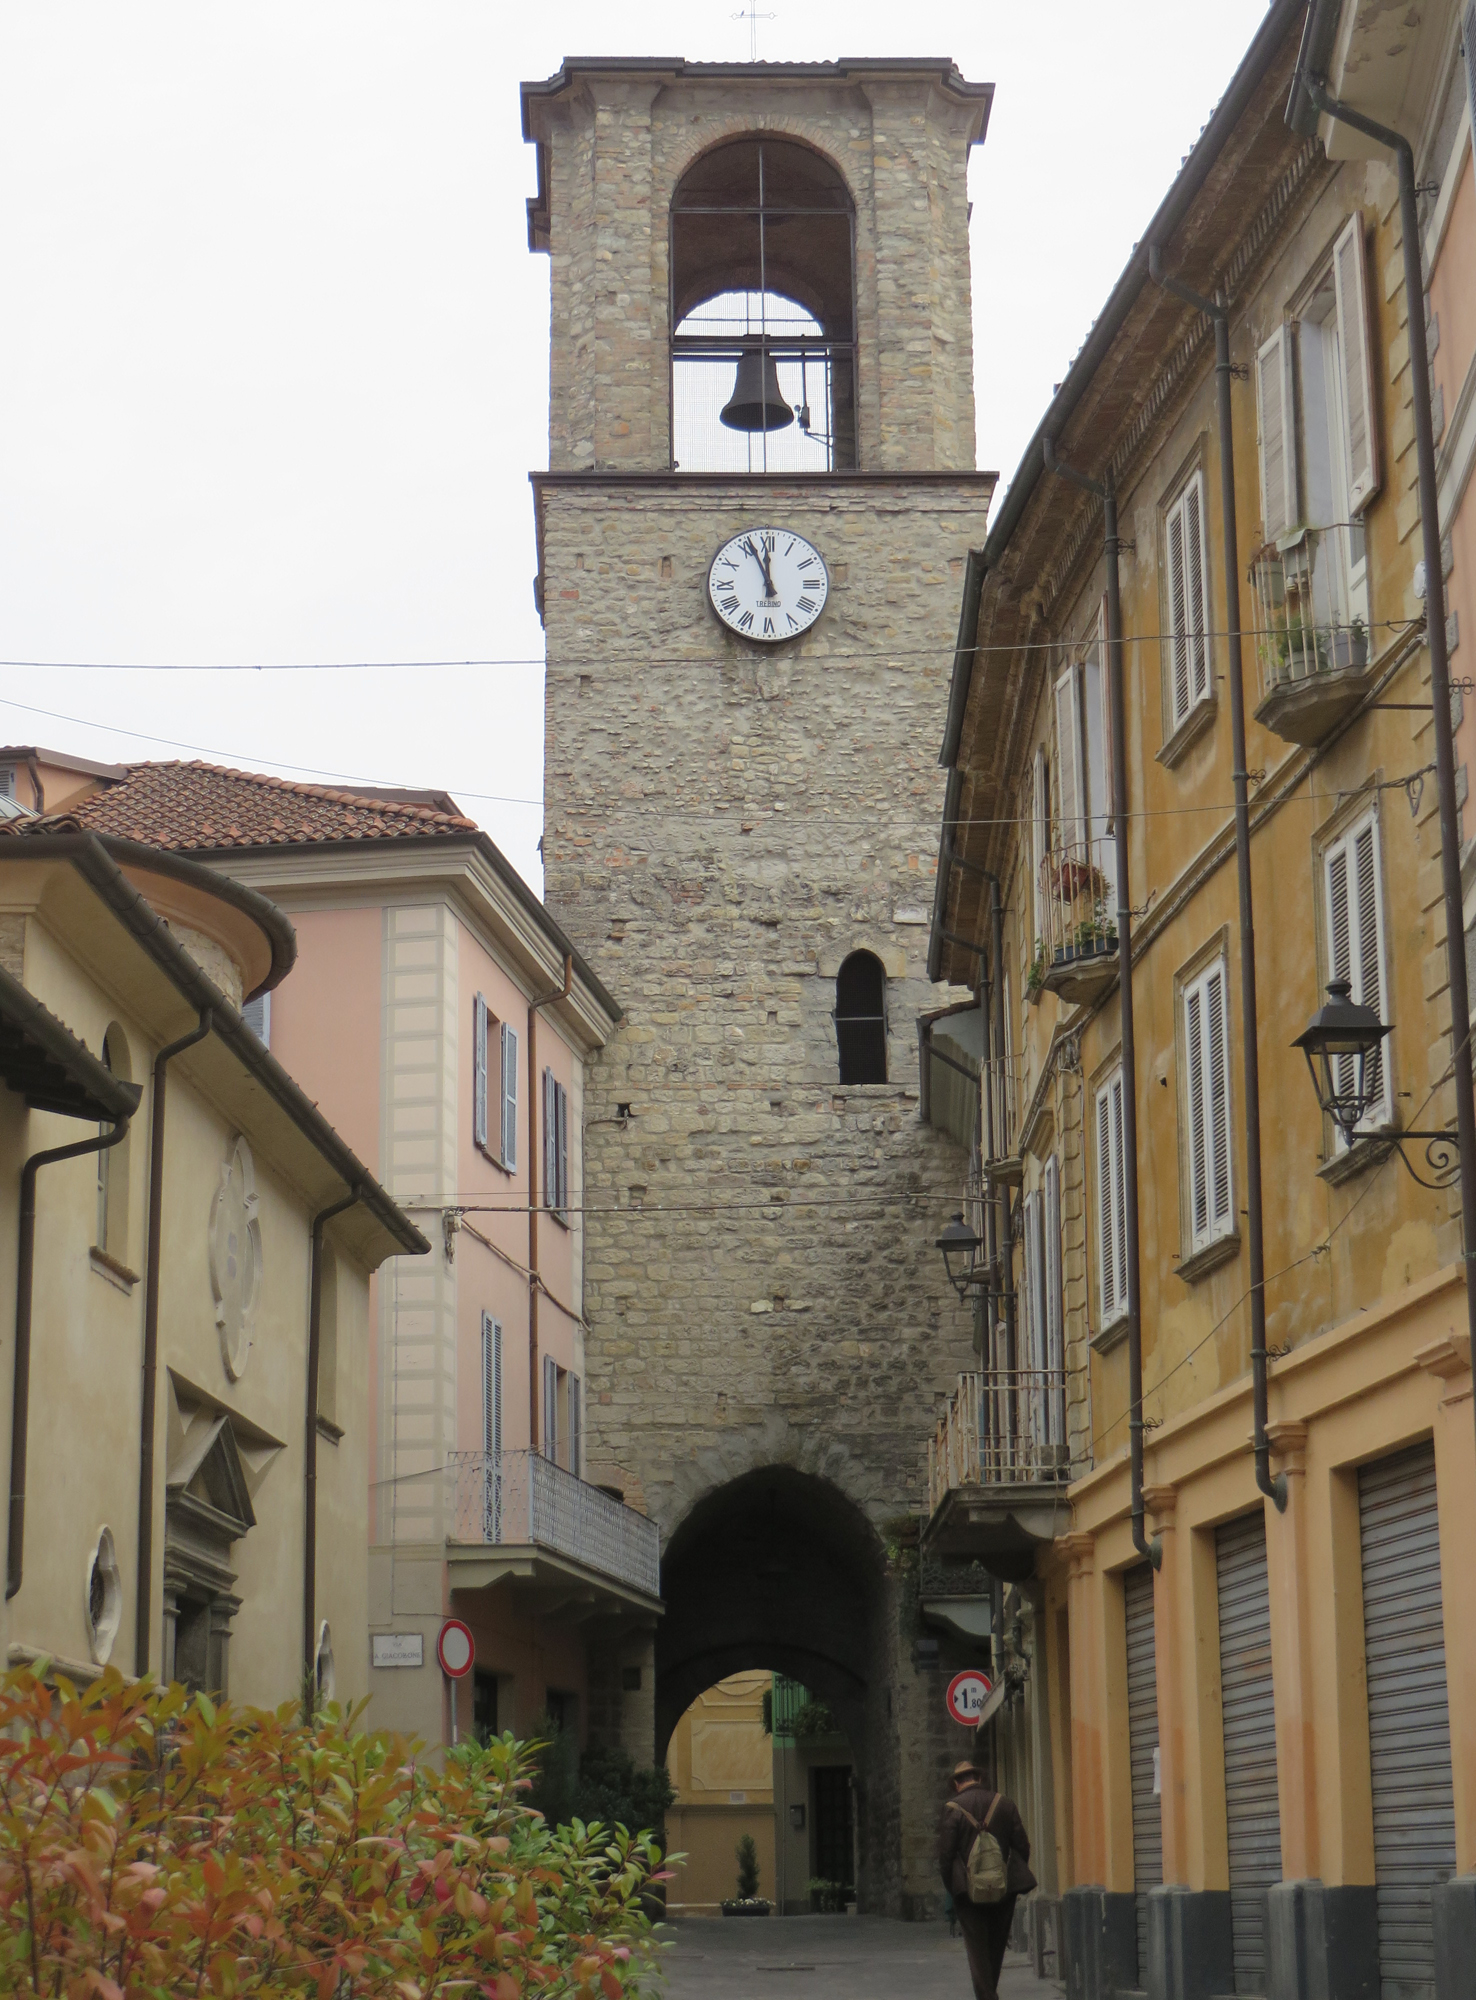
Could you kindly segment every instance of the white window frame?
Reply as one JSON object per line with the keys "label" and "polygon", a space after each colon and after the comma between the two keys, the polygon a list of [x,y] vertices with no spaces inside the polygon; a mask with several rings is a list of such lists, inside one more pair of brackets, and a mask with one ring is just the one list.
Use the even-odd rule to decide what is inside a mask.
{"label": "white window frame", "polygon": [[[1322,848],[1320,859],[1322,904],[1325,924],[1326,981],[1348,978],[1354,1002],[1374,1008],[1381,1020],[1386,1020],[1390,980],[1383,888],[1380,821],[1376,805],[1362,813]],[[1376,1058],[1380,1092],[1356,1130],[1359,1135],[1386,1129],[1393,1120],[1392,1063],[1388,1037]],[[1346,942],[1339,939],[1337,905],[1339,866],[1346,913]],[[1339,1153],[1346,1151],[1350,1142],[1334,1120],[1334,1146]]]}
{"label": "white window frame", "polygon": [[1165,571],[1168,595],[1168,655],[1172,728],[1176,731],[1213,693],[1211,632],[1212,618],[1205,488],[1202,470],[1194,470],[1164,514]]}
{"label": "white window frame", "polygon": [[1123,1074],[1120,1065],[1103,1080],[1096,1093],[1095,1113],[1100,1331],[1105,1331],[1128,1315],[1127,1281]]}
{"label": "white window frame", "polygon": [[1235,1232],[1229,992],[1226,959],[1219,955],[1182,986],[1180,1002],[1185,1068],[1182,1108],[1185,1122],[1190,1255],[1196,1254]]}
{"label": "white window frame", "polygon": [[1293,346],[1289,324],[1280,323],[1258,350],[1256,370],[1258,423],[1258,463],[1260,483],[1262,533],[1267,543],[1274,543],[1283,538],[1299,519],[1296,402],[1293,380]]}

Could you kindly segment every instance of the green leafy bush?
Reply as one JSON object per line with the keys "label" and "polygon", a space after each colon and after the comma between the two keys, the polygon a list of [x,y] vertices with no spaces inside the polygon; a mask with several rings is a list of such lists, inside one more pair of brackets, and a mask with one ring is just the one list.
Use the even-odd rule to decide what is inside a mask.
{"label": "green leafy bush", "polygon": [[556,1829],[527,1805],[529,1753],[510,1738],[453,1752],[443,1773],[417,1761],[418,1747],[332,1710],[306,1723],[297,1702],[270,1713],[233,1709],[149,1684],[126,1685],[112,1669],[84,1692],[19,1671],[0,1682],[0,1993],[80,2000],[162,2000],[179,1994],[303,2000],[615,2000],[642,1992],[656,1952],[640,1897],[661,1874],[654,1842],[580,1821]]}
{"label": "green leafy bush", "polygon": [[627,1750],[592,1748],[580,1755],[574,1736],[545,1715],[536,1723],[530,1803],[553,1826],[592,1821],[662,1837],[665,1813],[676,1797],[665,1766],[637,1767]]}

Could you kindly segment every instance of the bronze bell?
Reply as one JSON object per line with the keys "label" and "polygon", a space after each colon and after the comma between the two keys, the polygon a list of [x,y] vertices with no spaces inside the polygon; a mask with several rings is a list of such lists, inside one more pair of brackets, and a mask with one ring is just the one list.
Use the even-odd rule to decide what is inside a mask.
{"label": "bronze bell", "polygon": [[740,357],[732,396],[720,414],[720,421],[729,428],[752,433],[777,430],[792,424],[794,417],[780,390],[775,362],[769,353],[745,352]]}

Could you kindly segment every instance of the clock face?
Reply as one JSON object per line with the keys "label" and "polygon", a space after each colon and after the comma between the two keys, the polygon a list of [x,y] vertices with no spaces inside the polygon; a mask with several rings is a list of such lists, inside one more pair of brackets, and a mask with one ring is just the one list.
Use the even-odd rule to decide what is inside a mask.
{"label": "clock face", "polygon": [[713,608],[723,622],[741,636],[765,644],[776,644],[800,635],[816,623],[828,598],[829,576],[822,556],[804,537],[784,528],[761,526],[738,533],[718,550],[710,568],[708,589]]}

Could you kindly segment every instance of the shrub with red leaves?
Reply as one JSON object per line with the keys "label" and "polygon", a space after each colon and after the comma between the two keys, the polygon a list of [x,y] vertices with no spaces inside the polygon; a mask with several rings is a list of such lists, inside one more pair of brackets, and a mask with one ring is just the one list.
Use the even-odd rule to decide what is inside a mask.
{"label": "shrub with red leaves", "polygon": [[111,1669],[85,1692],[20,1671],[0,1682],[0,1993],[86,2000],[177,2000],[177,1996],[312,1996],[312,2000],[452,2000],[614,2000],[641,1992],[657,1951],[641,1901],[661,1858],[651,1839],[597,1826],[551,1827],[525,1804],[529,1753],[509,1738],[448,1756],[444,1772],[417,1761],[416,1747],[332,1710],[308,1723],[295,1703],[272,1713],[238,1710],[147,1683],[128,1685]]}

